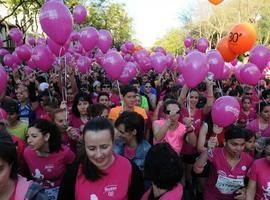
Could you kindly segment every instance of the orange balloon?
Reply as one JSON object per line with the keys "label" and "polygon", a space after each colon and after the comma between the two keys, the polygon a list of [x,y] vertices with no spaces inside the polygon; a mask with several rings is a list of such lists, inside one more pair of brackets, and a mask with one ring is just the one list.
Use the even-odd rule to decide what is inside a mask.
{"label": "orange balloon", "polygon": [[230,62],[234,60],[237,56],[237,54],[236,54],[229,49],[228,44],[228,38],[229,40],[228,36],[223,37],[220,41],[219,41],[217,45],[217,49],[221,54],[225,62]]}
{"label": "orange balloon", "polygon": [[217,5],[221,3],[222,2],[224,1],[222,0],[208,0],[209,2],[215,5]]}
{"label": "orange balloon", "polygon": [[245,53],[245,52],[250,50],[254,45],[256,41],[257,37],[257,34],[255,28],[250,24],[246,23],[242,23],[234,26],[231,30],[228,36],[229,36],[229,46],[230,50],[239,55]]}

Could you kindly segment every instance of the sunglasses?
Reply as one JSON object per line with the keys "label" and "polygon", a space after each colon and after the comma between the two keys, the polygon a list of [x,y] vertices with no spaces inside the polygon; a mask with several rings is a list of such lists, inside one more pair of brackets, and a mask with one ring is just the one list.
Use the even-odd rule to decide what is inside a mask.
{"label": "sunglasses", "polygon": [[247,95],[252,95],[254,93],[244,93]]}
{"label": "sunglasses", "polygon": [[145,86],[145,88],[151,88],[151,86]]}
{"label": "sunglasses", "polygon": [[[168,115],[170,115],[172,111],[168,110],[165,110],[164,113]],[[180,114],[180,110],[179,110],[174,114]]]}
{"label": "sunglasses", "polygon": [[103,85],[102,88],[112,88],[108,85]]}

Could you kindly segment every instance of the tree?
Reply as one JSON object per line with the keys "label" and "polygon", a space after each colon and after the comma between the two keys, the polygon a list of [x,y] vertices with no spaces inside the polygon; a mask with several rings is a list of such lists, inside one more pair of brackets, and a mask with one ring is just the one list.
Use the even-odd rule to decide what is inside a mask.
{"label": "tree", "polygon": [[167,32],[164,37],[155,42],[155,46],[161,46],[166,49],[166,51],[171,53],[175,55],[183,54],[184,45],[183,43],[185,35],[185,33],[179,28],[173,28]]}

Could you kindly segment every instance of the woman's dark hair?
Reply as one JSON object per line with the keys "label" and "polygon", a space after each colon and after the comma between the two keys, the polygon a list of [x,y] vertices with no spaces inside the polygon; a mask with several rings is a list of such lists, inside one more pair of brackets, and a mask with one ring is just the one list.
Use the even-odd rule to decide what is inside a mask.
{"label": "woman's dark hair", "polygon": [[267,138],[265,141],[265,147],[270,145],[270,138]]}
{"label": "woman's dark hair", "polygon": [[228,127],[225,130],[225,134],[224,138],[226,142],[227,141],[231,139],[237,139],[241,138],[246,140],[246,135],[247,135],[246,131],[247,133],[246,129],[241,128],[234,125],[232,125]]}
{"label": "woman's dark hair", "polygon": [[97,101],[98,103],[99,101],[101,96],[107,96],[109,100],[109,94],[105,92],[101,92],[98,94]]}
{"label": "woman's dark hair", "polygon": [[18,170],[18,158],[16,146],[13,142],[13,141],[10,135],[5,131],[0,131],[0,158],[6,162],[10,165],[12,165],[10,174],[10,178],[17,180]]}
{"label": "woman's dark hair", "polygon": [[119,125],[123,124],[126,132],[130,132],[134,130],[136,130],[136,139],[139,144],[143,139],[144,135],[144,126],[145,128],[144,118],[139,114],[135,112],[129,111],[125,111],[119,116],[115,122],[115,127],[119,127]]}
{"label": "woman's dark hair", "polygon": [[155,145],[151,147],[146,156],[145,160],[144,169],[145,177],[147,180],[151,180],[158,188],[169,190],[173,189],[180,181],[183,173],[182,163],[180,158],[178,155],[172,148],[168,143],[161,143]]}
{"label": "woman's dark hair", "polygon": [[96,132],[104,130],[109,130],[110,132],[112,141],[114,141],[114,128],[110,121],[106,118],[100,117],[96,117],[98,118],[94,118],[87,122],[83,130],[83,143],[80,150],[79,155],[79,161],[82,165],[82,173],[86,178],[87,179],[91,181],[96,181],[106,175],[106,174],[90,161],[86,153],[85,144],[84,138],[87,131],[94,131]]}
{"label": "woman's dark hair", "polygon": [[128,84],[130,85],[124,85],[121,89],[121,93],[123,97],[128,93],[131,92],[137,93],[138,92],[136,88],[132,85]]}
{"label": "woman's dark hair", "polygon": [[261,113],[264,108],[264,107],[269,106],[270,106],[270,103],[263,101],[256,104],[256,113],[259,114]]}
{"label": "woman's dark hair", "polygon": [[249,141],[252,137],[256,137],[256,136],[253,131],[249,130],[250,129],[245,129],[246,135],[246,141]]}
{"label": "woman's dark hair", "polygon": [[165,113],[167,110],[167,106],[171,104],[177,105],[179,108],[180,110],[181,108],[181,106],[177,100],[173,99],[168,99],[164,102],[163,107],[163,112]]}
{"label": "woman's dark hair", "polygon": [[97,104],[93,104],[88,107],[87,112],[89,117],[92,118],[98,117],[102,115],[100,114],[102,114],[104,110],[108,109],[106,105],[98,103]]}
{"label": "woman's dark hair", "polygon": [[261,98],[264,100],[266,100],[270,94],[270,89],[265,89],[267,90],[263,90],[262,93]]}
{"label": "woman's dark hair", "polygon": [[80,114],[78,109],[77,106],[80,100],[81,101],[86,101],[90,103],[88,104],[92,104],[92,103],[91,99],[89,95],[85,93],[79,93],[75,96],[74,101],[72,107],[72,112],[76,117],[80,117]]}
{"label": "woman's dark hair", "polygon": [[42,134],[42,135],[46,135],[48,133],[50,134],[49,141],[48,139],[49,147],[49,153],[57,152],[61,150],[61,136],[60,131],[56,125],[54,123],[44,119],[37,119],[37,120],[33,122],[34,123],[30,125],[29,128],[33,127],[38,129]]}

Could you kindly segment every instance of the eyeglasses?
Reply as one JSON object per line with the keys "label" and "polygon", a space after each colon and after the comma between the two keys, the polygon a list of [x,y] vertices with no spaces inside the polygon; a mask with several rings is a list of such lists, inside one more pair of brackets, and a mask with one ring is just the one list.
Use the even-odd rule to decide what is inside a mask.
{"label": "eyeglasses", "polygon": [[[169,115],[174,111],[166,110],[165,110],[164,113],[168,115]],[[180,114],[180,110],[179,110],[174,114]]]}
{"label": "eyeglasses", "polygon": [[108,85],[103,85],[102,88],[112,88]]}
{"label": "eyeglasses", "polygon": [[151,88],[151,86],[145,86],[145,88]]}
{"label": "eyeglasses", "polygon": [[244,93],[247,95],[252,95],[254,93]]}

